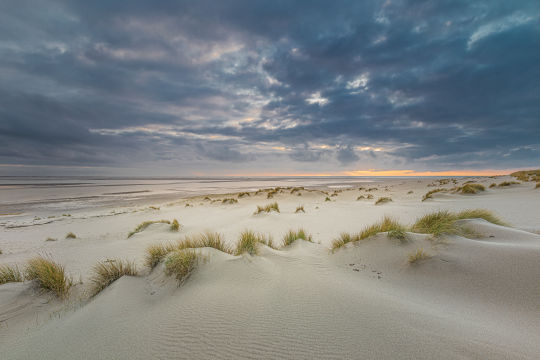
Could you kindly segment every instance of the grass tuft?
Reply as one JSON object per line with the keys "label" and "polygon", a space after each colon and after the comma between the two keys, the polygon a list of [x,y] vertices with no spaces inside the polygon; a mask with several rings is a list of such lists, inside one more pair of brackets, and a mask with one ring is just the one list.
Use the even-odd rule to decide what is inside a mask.
{"label": "grass tuft", "polygon": [[168,220],[156,220],[154,221],[146,221],[138,225],[133,231],[129,232],[128,237],[129,238],[135,234],[143,231],[148,227],[153,224],[160,223],[170,224],[170,221]]}
{"label": "grass tuft", "polygon": [[209,247],[213,248],[226,253],[232,254],[233,252],[230,248],[225,242],[223,237],[220,233],[214,232],[206,232],[193,236],[186,236],[184,240],[180,241],[177,247],[179,249],[189,249]]}
{"label": "grass tuft", "polygon": [[497,186],[500,187],[507,187],[513,185],[517,185],[521,183],[514,181],[506,181],[501,183]]}
{"label": "grass tuft", "polygon": [[387,197],[380,197],[375,203],[375,205],[383,204],[388,202],[392,202],[393,200],[391,198]]}
{"label": "grass tuft", "polygon": [[68,238],[71,239],[75,239],[77,237],[73,232],[69,232],[68,235],[67,233],[65,238],[68,239]]}
{"label": "grass tuft", "polygon": [[92,284],[91,291],[91,297],[95,296],[108,286],[123,276],[137,276],[138,274],[135,264],[124,260],[115,259],[113,260],[106,260],[95,265],[93,269],[93,275],[90,280]]}
{"label": "grass tuft", "polygon": [[432,190],[428,192],[423,196],[422,201],[422,202],[427,200],[433,198],[433,194],[440,192],[445,191],[445,189],[439,188]]}
{"label": "grass tuft", "polygon": [[539,182],[537,183],[536,184],[535,189],[540,188],[540,182]]}
{"label": "grass tuft", "polygon": [[404,229],[393,229],[389,231],[388,232],[388,237],[392,239],[396,239],[403,243],[407,241],[407,235]]}
{"label": "grass tuft", "polygon": [[411,264],[413,264],[426,259],[430,258],[432,256],[427,253],[421,248],[409,254],[408,258],[408,262]]}
{"label": "grass tuft", "polygon": [[226,198],[222,200],[222,204],[233,204],[238,203],[238,200],[233,198]]}
{"label": "grass tuft", "polygon": [[283,246],[288,246],[295,242],[295,241],[300,239],[305,241],[312,242],[313,242],[312,237],[310,234],[306,233],[304,229],[301,228],[296,231],[292,230],[290,230],[284,235],[283,242]]}
{"label": "grass tuft", "polygon": [[49,242],[56,241],[58,240],[56,238],[48,237],[45,241]]}
{"label": "grass tuft", "polygon": [[456,189],[456,192],[459,192],[463,194],[477,194],[478,192],[485,191],[485,187],[483,185],[474,183],[468,183],[463,186]]}
{"label": "grass tuft", "polygon": [[179,231],[180,226],[179,222],[175,219],[174,219],[171,224],[170,229],[172,231]]}
{"label": "grass tuft", "polygon": [[22,273],[19,269],[18,266],[0,265],[0,285],[7,283],[14,282],[20,282],[24,281],[24,277]]}
{"label": "grass tuft", "polygon": [[249,198],[250,194],[249,192],[241,192],[238,194],[238,198],[241,198],[247,196],[248,196]]}
{"label": "grass tuft", "polygon": [[154,244],[147,247],[146,252],[145,260],[145,264],[152,269],[168,254],[179,247],[175,244]]}
{"label": "grass tuft", "polygon": [[390,217],[385,216],[382,221],[371,225],[364,228],[361,232],[353,234],[345,233],[341,233],[339,237],[332,242],[332,251],[344,246],[350,242],[356,242],[361,240],[366,239],[377,234],[381,232],[402,231],[404,232],[407,229],[396,220]]}
{"label": "grass tuft", "polygon": [[170,275],[174,275],[181,285],[186,279],[190,276],[192,272],[198,264],[201,259],[201,257],[198,253],[193,250],[187,249],[174,251],[170,254],[165,261],[165,273],[170,276]]}
{"label": "grass tuft", "polygon": [[66,298],[72,285],[72,279],[66,275],[64,267],[56,263],[49,259],[39,256],[29,260],[26,269],[26,278],[30,280],[36,280],[41,288],[54,292],[59,298]]}
{"label": "grass tuft", "polygon": [[305,213],[305,210],[303,204],[302,206],[298,206],[295,211],[295,213],[297,213],[301,212]]}
{"label": "grass tuft", "polygon": [[279,213],[280,211],[279,206],[277,202],[273,202],[275,203],[268,204],[264,206],[257,206],[257,209],[254,214],[258,214],[262,212],[271,213],[269,212],[275,211]]}
{"label": "grass tuft", "polygon": [[330,197],[326,197],[325,200],[325,202],[327,202],[331,201]]}
{"label": "grass tuft", "polygon": [[[245,230],[240,234],[240,238],[236,246],[235,255],[240,255],[244,253],[247,253],[251,255],[255,255],[258,253],[258,249],[259,243],[268,244],[268,242],[264,236],[260,234],[254,232],[250,230]],[[273,243],[270,239],[270,242],[273,246]]]}
{"label": "grass tuft", "polygon": [[463,229],[455,223],[458,220],[480,218],[495,224],[504,225],[503,222],[489,211],[481,209],[473,209],[471,210],[465,210],[458,213],[453,213],[447,210],[443,210],[428,214],[418,219],[412,227],[412,231],[419,233],[431,234],[435,236],[439,236],[445,234],[464,234]]}

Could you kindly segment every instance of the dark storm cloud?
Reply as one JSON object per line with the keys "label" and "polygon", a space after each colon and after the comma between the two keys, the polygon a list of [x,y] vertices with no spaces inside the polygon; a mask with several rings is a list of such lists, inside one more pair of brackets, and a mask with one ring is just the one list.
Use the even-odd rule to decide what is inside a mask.
{"label": "dark storm cloud", "polygon": [[540,10],[538,1],[323,1],[303,2],[281,1],[76,1],[4,1],[0,5],[0,163],[39,165],[135,166],[140,162],[195,164],[201,169],[226,168],[230,163],[245,164],[245,172],[266,170],[259,160],[313,164],[313,172],[360,168],[371,161],[381,167],[404,167],[420,169],[532,167],[540,162]]}

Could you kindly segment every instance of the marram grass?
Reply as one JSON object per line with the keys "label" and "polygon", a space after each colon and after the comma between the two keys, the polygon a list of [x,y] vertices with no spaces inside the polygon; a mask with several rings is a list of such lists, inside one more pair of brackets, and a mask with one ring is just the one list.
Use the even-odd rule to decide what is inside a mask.
{"label": "marram grass", "polygon": [[352,234],[348,233],[341,233],[339,237],[332,242],[332,250],[335,250],[346,245],[347,243],[354,242],[366,239],[377,234],[381,232],[400,231],[404,231],[406,230],[405,226],[401,225],[398,221],[390,217],[385,216],[382,221],[376,223],[371,225],[364,228],[361,232]]}
{"label": "marram grass", "polygon": [[11,282],[20,282],[24,281],[24,277],[23,274],[18,267],[19,266],[0,265],[0,285]]}
{"label": "marram grass", "polygon": [[51,260],[38,255],[37,257],[30,259],[27,264],[26,271],[26,279],[31,280],[36,280],[41,288],[54,292],[59,298],[66,298],[73,283],[71,278],[67,275],[63,266],[56,263]]}
{"label": "marram grass", "polygon": [[184,249],[182,250],[177,250],[173,252],[168,255],[165,261],[165,273],[170,276],[174,275],[180,284],[186,280],[191,274],[202,258],[200,254],[195,251],[191,249]]}
{"label": "marram grass", "polygon": [[135,234],[143,231],[148,227],[153,224],[160,223],[170,224],[171,222],[168,220],[155,220],[153,221],[146,221],[140,224],[132,231],[128,233],[128,238],[129,238]]}
{"label": "marram grass", "polygon": [[411,265],[412,264],[419,262],[419,261],[427,259],[431,257],[431,255],[426,252],[422,249],[420,248],[408,255],[408,261]]}
{"label": "marram grass", "polygon": [[108,286],[123,276],[136,276],[138,275],[135,263],[117,259],[100,262],[93,267],[93,275],[90,280],[92,284],[91,290],[91,297],[96,295]]}
{"label": "marram grass", "polygon": [[170,243],[166,244],[160,243],[162,244],[155,244],[148,246],[146,250],[145,261],[145,265],[152,269],[159,264],[160,261],[164,259],[166,255],[178,248],[177,244]]}
{"label": "marram grass", "polygon": [[258,214],[262,212],[269,213],[273,211],[277,212],[279,213],[280,211],[279,206],[277,202],[273,202],[275,203],[271,203],[264,206],[257,206],[257,211],[256,209],[255,214]]}
{"label": "marram grass", "polygon": [[283,240],[283,246],[288,246],[292,244],[297,240],[302,240],[310,242],[313,242],[312,237],[311,235],[307,233],[304,229],[301,228],[296,231],[292,230],[290,230],[284,235]]}

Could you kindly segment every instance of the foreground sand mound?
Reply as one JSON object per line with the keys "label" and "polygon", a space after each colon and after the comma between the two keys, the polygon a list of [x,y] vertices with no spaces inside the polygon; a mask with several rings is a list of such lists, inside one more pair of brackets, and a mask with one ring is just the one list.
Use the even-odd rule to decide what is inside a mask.
{"label": "foreground sand mound", "polygon": [[[259,256],[231,256],[212,249],[201,250],[208,258],[180,288],[174,279],[164,276],[162,267],[156,267],[150,275],[143,277],[123,277],[79,309],[64,314],[22,335],[1,338],[2,359],[74,359],[78,358],[123,359],[173,358],[192,359],[215,358],[334,359],[353,358],[394,359],[398,358],[427,359],[487,358],[492,359],[536,359],[540,351],[540,291],[537,280],[540,273],[540,236],[473,220],[466,224],[485,237],[474,239],[451,237],[443,242],[432,241],[427,235],[409,234],[407,243],[389,239],[384,233],[331,253],[322,245],[300,241],[280,251],[263,247]],[[411,265],[407,255],[420,246],[432,257]]]}

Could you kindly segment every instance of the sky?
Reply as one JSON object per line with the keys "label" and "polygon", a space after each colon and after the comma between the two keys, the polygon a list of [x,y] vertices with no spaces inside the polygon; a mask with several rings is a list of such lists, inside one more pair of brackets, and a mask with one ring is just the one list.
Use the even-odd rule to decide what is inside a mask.
{"label": "sky", "polygon": [[95,175],[210,176],[233,175],[350,175],[493,174],[518,169],[540,167],[540,0],[420,1],[393,0],[381,1],[235,1],[181,1],[101,0],[83,1],[1,0],[0,5],[0,175]]}

